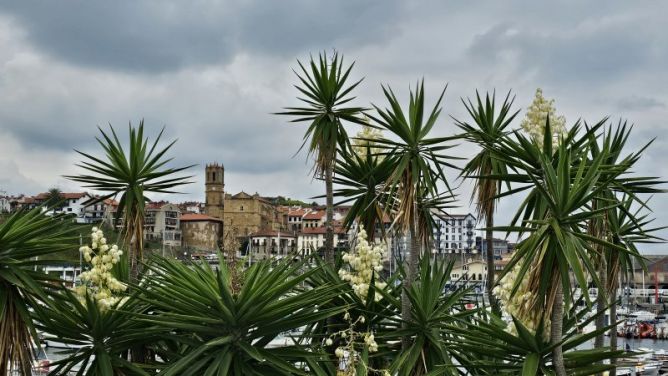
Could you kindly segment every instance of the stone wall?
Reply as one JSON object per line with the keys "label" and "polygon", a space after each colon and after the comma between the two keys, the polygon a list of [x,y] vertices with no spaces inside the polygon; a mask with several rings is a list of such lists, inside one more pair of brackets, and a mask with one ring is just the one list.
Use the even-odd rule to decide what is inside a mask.
{"label": "stone wall", "polygon": [[185,247],[195,248],[201,250],[213,251],[218,249],[218,242],[222,235],[222,223],[215,221],[182,221],[181,225],[183,245]]}
{"label": "stone wall", "polygon": [[251,196],[242,192],[236,195],[226,195],[225,199],[224,218],[225,225],[234,230],[238,236],[247,236],[253,233],[263,230],[283,230],[287,227],[283,222],[283,216],[281,216],[276,207],[262,199],[256,195]]}

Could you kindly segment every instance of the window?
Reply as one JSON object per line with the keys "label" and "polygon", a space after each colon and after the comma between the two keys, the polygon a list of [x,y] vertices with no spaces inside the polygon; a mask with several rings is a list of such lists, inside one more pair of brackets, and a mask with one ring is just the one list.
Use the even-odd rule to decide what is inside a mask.
{"label": "window", "polygon": [[215,183],[216,177],[215,172],[212,172],[212,181],[214,181]]}
{"label": "window", "polygon": [[240,207],[240,211],[243,211],[244,209],[243,205],[241,206]]}
{"label": "window", "polygon": [[461,268],[464,270],[469,270],[469,267],[466,265],[465,265]]}
{"label": "window", "polygon": [[483,280],[482,274],[478,274],[479,278],[479,280],[483,281],[481,280]]}

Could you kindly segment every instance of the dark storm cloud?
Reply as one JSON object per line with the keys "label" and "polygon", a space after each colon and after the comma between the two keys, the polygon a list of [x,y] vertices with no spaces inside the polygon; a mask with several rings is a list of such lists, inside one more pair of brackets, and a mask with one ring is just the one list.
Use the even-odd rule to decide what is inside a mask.
{"label": "dark storm cloud", "polygon": [[134,72],[159,73],[191,66],[226,63],[243,50],[290,56],[305,49],[318,49],[377,42],[389,36],[399,9],[397,2],[376,0],[361,2],[352,0],[336,1],[289,0],[285,1],[230,1],[220,2],[198,1],[189,2],[167,1],[120,1],[116,2],[78,1],[54,2],[28,1],[0,2],[0,9],[14,17],[27,33],[29,40],[42,50],[61,60],[78,65]]}

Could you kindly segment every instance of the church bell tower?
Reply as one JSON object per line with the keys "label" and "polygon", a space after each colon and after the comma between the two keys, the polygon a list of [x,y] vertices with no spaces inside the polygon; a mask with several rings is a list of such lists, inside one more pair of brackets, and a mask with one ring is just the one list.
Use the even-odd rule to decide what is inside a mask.
{"label": "church bell tower", "polygon": [[224,166],[217,163],[213,163],[211,164],[207,164],[205,168],[205,207],[207,215],[223,220],[224,206]]}

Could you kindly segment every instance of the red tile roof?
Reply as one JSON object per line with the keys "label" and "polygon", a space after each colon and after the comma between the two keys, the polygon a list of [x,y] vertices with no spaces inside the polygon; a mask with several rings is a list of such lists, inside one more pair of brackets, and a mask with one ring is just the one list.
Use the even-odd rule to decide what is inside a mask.
{"label": "red tile roof", "polygon": [[61,193],[61,197],[65,199],[78,199],[83,197],[87,195],[88,194],[84,192],[82,193]]}
{"label": "red tile roof", "polygon": [[185,222],[192,221],[211,221],[222,222],[220,219],[208,216],[208,215],[201,214],[197,214],[187,213],[189,214],[184,214],[179,217],[182,222],[187,221]]}
{"label": "red tile roof", "polygon": [[324,211],[317,211],[315,212],[311,212],[306,214],[303,218],[303,220],[319,220],[323,218],[326,214]]}
{"label": "red tile roof", "polygon": [[[312,234],[325,234],[326,232],[326,228],[324,227],[307,227],[302,229],[301,234],[309,235]],[[340,227],[335,227],[334,229],[334,233],[341,234],[345,234],[346,232],[344,228]]]}
{"label": "red tile roof", "polygon": [[262,230],[249,235],[252,237],[277,237],[280,235],[281,238],[285,237],[286,238],[294,238],[296,237],[289,232],[285,231],[281,232],[270,230]]}
{"label": "red tile roof", "polygon": [[[87,195],[87,192],[71,193],[61,192],[59,196],[63,199],[78,199]],[[45,200],[49,198],[50,194],[49,192],[43,192],[45,193],[40,193],[33,197],[33,199],[38,200]]]}
{"label": "red tile roof", "polygon": [[293,210],[289,210],[288,215],[289,216],[297,216],[301,217],[308,212],[307,211],[306,209],[295,209]]}
{"label": "red tile roof", "polygon": [[156,202],[150,202],[146,204],[146,209],[159,209],[168,204],[170,204],[170,202],[164,201],[158,201]]}
{"label": "red tile roof", "polygon": [[107,198],[109,199],[105,199],[103,202],[105,205],[114,206],[114,207],[119,205],[118,201],[114,200],[115,199]]}

